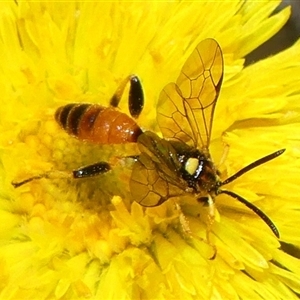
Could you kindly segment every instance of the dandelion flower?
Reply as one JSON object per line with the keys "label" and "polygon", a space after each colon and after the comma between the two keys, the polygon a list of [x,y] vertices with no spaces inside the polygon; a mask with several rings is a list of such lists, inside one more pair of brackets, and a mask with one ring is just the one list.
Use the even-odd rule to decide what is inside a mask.
{"label": "dandelion flower", "polygon": [[[51,3],[22,1],[2,4],[0,10],[1,108],[1,191],[0,195],[1,233],[0,259],[1,263],[0,299],[71,299],[75,298],[116,299],[296,299],[300,292],[300,237],[297,226],[299,222],[300,133],[300,77],[299,42],[283,52],[244,68],[244,56],[273,36],[289,18],[289,7],[272,15],[279,1],[167,2],[85,2]],[[223,176],[229,176],[253,161],[279,149],[286,148],[286,152],[276,159],[255,169],[229,185],[228,189],[236,192],[261,209],[274,221],[280,232],[280,239],[276,238],[264,222],[240,203],[224,195],[216,197],[218,216],[211,229],[211,239],[217,250],[216,258],[210,261],[211,247],[205,241],[206,225],[202,218],[205,208],[189,199],[181,201],[181,208],[195,238],[186,235],[180,224],[179,213],[171,200],[157,207],[145,208],[131,200],[128,182],[130,170],[125,164],[100,177],[79,180],[69,179],[43,179],[30,182],[17,189],[11,187],[11,182],[53,170],[65,172],[98,161],[106,161],[116,156],[137,154],[136,145],[90,145],[69,136],[55,123],[53,116],[56,108],[71,102],[85,102],[106,105],[122,80],[130,74],[137,74],[142,82],[147,102],[139,121],[142,128],[160,133],[156,123],[156,103],[160,92],[167,83],[175,81],[184,62],[200,41],[209,37],[216,39],[222,48],[225,65],[224,82],[215,112],[210,151],[216,165],[227,146],[228,154],[220,168]],[[120,109],[126,110],[126,94],[120,102]]]}

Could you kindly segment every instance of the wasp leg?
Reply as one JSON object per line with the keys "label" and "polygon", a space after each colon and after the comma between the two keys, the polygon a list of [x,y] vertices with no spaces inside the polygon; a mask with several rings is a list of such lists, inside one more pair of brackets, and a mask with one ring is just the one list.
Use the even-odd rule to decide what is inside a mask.
{"label": "wasp leg", "polygon": [[208,216],[206,234],[206,239],[208,244],[213,248],[214,252],[213,256],[209,259],[211,260],[215,259],[215,258],[217,254],[217,249],[215,245],[210,241],[210,233],[212,229],[212,226],[215,220],[215,205],[214,201],[212,197],[208,197],[207,201],[208,209]]}
{"label": "wasp leg", "polygon": [[217,165],[217,169],[224,164],[229,153],[230,146],[228,144],[224,143],[223,144],[224,146],[222,155],[220,160],[218,164]]}
{"label": "wasp leg", "polygon": [[210,234],[212,230],[212,226],[215,220],[215,204],[214,199],[210,196],[206,197],[202,197],[198,198],[198,202],[204,202],[204,205],[208,207],[208,211],[206,223],[207,227],[206,228],[206,243],[212,247],[213,249],[213,255],[208,259],[212,260],[215,259],[215,258],[217,254],[217,249],[215,245],[210,241]]}
{"label": "wasp leg", "polygon": [[180,206],[175,200],[174,203],[176,208],[179,212],[179,220],[183,230],[185,234],[186,234],[190,237],[195,238],[209,245],[213,250],[213,255],[208,259],[212,260],[215,259],[217,252],[216,246],[210,242],[209,236],[210,230],[211,232],[211,227],[214,221],[214,202],[213,205],[213,209],[212,207],[213,213],[213,217],[210,217],[209,215],[209,220],[207,225],[206,234],[206,240],[205,240],[200,237],[193,234],[190,228],[189,223],[186,217],[182,211]]}
{"label": "wasp leg", "polygon": [[107,172],[112,169],[111,168],[110,165],[106,162],[99,162],[97,163],[79,168],[80,169],[73,170],[73,177],[76,178],[82,178],[91,177],[103,174]]}
{"label": "wasp leg", "polygon": [[192,236],[192,234],[191,230],[189,226],[189,223],[186,217],[182,211],[180,205],[175,201],[174,200],[175,208],[178,210],[179,214],[179,220],[183,230],[185,234],[190,235],[188,236]]}
{"label": "wasp leg", "polygon": [[15,189],[16,188],[17,188],[31,181],[36,180],[43,178],[47,178],[46,173],[44,174],[42,174],[31,177],[21,181],[17,182],[12,181],[11,183]]}
{"label": "wasp leg", "polygon": [[82,178],[91,177],[103,174],[107,172],[111,169],[110,165],[106,162],[99,162],[94,164],[82,167],[78,169],[72,171],[72,173],[68,172],[60,171],[53,171],[45,172],[45,173],[30,177],[24,180],[17,182],[12,182],[11,184],[16,188],[17,188],[34,180],[38,180],[43,178],[50,179],[64,179],[73,178],[78,179]]}
{"label": "wasp leg", "polygon": [[45,172],[45,173],[30,177],[24,180],[16,182],[11,182],[14,188],[17,188],[32,181],[37,180],[44,178],[49,179],[65,179],[72,178],[72,174],[70,172],[58,171],[48,171],[50,172]]}
{"label": "wasp leg", "polygon": [[130,75],[123,80],[112,97],[110,101],[110,105],[117,108],[124,92],[126,86],[129,81],[130,83],[129,93],[128,100],[128,107],[130,114],[133,118],[138,118],[143,109],[144,105],[144,97],[142,85],[139,79],[136,75]]}

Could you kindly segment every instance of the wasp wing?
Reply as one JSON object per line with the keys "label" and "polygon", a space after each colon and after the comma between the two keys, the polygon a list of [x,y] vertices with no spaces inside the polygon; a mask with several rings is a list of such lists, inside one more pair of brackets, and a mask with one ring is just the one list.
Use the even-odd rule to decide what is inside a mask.
{"label": "wasp wing", "polygon": [[210,139],[214,110],[221,86],[223,75],[223,59],[221,49],[218,43],[213,39],[206,39],[199,43],[185,63],[176,82],[168,84],[162,91],[159,97],[157,108],[157,121],[164,137],[168,139],[181,141],[189,145],[199,149],[208,150]]}
{"label": "wasp wing", "polygon": [[184,191],[186,186],[186,182],[180,178],[180,171],[181,165],[178,160],[176,152],[171,143],[166,140],[159,138],[155,133],[149,132],[144,132],[138,139],[138,145],[141,153],[134,165],[130,181],[130,188],[133,199],[144,206],[150,207],[159,205],[170,198],[181,195]]}

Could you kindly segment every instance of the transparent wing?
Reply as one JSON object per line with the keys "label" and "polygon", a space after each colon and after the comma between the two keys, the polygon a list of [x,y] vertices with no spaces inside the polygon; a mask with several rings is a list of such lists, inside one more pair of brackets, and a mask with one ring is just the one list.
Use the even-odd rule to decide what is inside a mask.
{"label": "transparent wing", "polygon": [[157,120],[163,135],[167,139],[178,140],[199,149],[208,149],[210,139],[214,110],[219,94],[223,77],[223,59],[221,49],[218,43],[213,39],[206,39],[199,43],[185,63],[176,82],[168,84],[162,91],[159,97],[157,108]]}
{"label": "transparent wing", "polygon": [[151,132],[145,132],[138,138],[138,145],[141,153],[133,168],[130,181],[130,188],[133,199],[144,206],[155,206],[159,205],[168,199],[172,197],[181,195],[183,193],[187,183],[181,179],[179,171],[181,166],[177,159],[176,151],[175,151],[170,142],[160,138],[155,134]]}

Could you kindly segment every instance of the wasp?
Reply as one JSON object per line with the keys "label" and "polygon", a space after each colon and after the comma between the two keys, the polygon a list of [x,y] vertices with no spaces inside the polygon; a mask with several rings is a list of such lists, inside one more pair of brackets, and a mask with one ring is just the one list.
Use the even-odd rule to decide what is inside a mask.
{"label": "wasp", "polygon": [[[144,102],[144,97],[141,83],[137,76],[132,75],[125,79],[111,99],[109,108],[93,104],[71,104],[58,108],[55,115],[56,120],[65,131],[81,140],[99,144],[138,143],[139,154],[135,157],[129,185],[133,199],[143,206],[148,207],[158,206],[169,199],[189,194],[193,196],[198,202],[205,203],[208,207],[208,228],[212,226],[215,216],[215,200],[218,195],[225,194],[236,199],[250,209],[267,224],[277,238],[279,238],[279,231],[271,219],[259,208],[236,193],[228,190],[223,187],[249,171],[281,155],[286,149],[278,150],[251,163],[225,180],[221,180],[219,172],[212,160],[209,149],[215,107],[221,90],[224,68],[222,51],[219,45],[214,39],[208,38],[199,43],[184,64],[176,82],[167,84],[161,92],[157,104],[157,121],[161,131],[162,137],[151,131],[143,131],[137,124],[135,120],[143,110]],[[98,162],[97,163],[74,170],[72,176],[76,178],[90,177],[108,172],[112,167],[108,162]],[[125,87],[130,82],[129,97],[128,101],[130,116],[116,110]],[[22,181],[12,183],[16,188],[32,180],[49,177],[46,173]]]}

